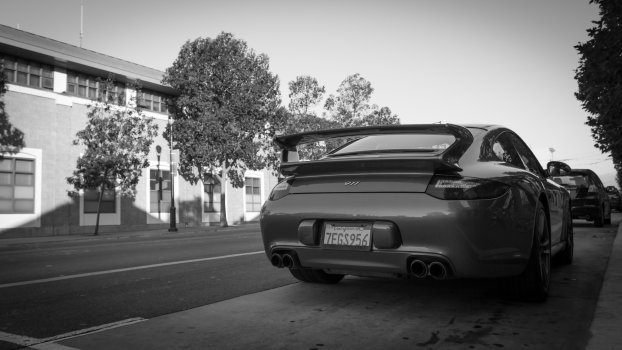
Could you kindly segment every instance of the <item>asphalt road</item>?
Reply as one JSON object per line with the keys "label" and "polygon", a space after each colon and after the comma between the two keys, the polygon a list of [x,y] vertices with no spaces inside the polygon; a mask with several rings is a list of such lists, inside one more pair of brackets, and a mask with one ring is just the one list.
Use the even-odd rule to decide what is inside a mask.
{"label": "asphalt road", "polygon": [[86,241],[16,245],[0,248],[0,332],[36,338],[44,338],[132,318],[150,318],[280,286],[295,282],[287,271],[273,269],[263,251],[260,235],[255,229],[237,229],[204,235],[175,236],[121,239],[97,239]]}
{"label": "asphalt road", "polygon": [[[525,303],[514,299],[501,280],[454,281],[394,280],[348,277],[338,285],[328,286],[296,283],[286,270],[273,268],[261,251],[259,232],[236,231],[199,236],[81,242],[9,247],[0,251],[0,331],[8,334],[41,339],[124,320],[149,319],[135,324],[61,341],[63,345],[81,349],[140,348],[293,348],[304,349],[393,348],[465,348],[583,349],[590,337],[589,330],[620,214],[614,214],[613,225],[598,229],[585,221],[575,220],[575,262],[570,266],[554,265],[550,299],[544,304]],[[19,285],[17,283],[85,273],[82,277]],[[122,271],[93,275],[87,274],[114,269]],[[2,348],[12,348],[5,340]],[[156,264],[160,265],[130,270]]]}

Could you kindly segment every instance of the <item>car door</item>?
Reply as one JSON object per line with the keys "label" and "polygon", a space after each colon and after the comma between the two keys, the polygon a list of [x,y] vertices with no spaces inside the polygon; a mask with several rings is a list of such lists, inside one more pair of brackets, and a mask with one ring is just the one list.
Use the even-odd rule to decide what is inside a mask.
{"label": "car door", "polygon": [[564,189],[558,184],[548,178],[539,162],[525,143],[516,135],[512,134],[512,142],[515,148],[526,168],[528,170],[540,179],[544,186],[549,206],[552,244],[555,244],[561,241],[562,230],[564,217]]}

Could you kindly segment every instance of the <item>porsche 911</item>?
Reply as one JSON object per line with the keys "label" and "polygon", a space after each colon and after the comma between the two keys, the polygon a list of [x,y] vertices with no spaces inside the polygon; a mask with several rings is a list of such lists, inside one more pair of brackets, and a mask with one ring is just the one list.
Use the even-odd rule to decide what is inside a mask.
{"label": "porsche 911", "polygon": [[[261,209],[260,224],[264,247],[269,260],[275,267],[288,269],[299,281],[317,283],[338,283],[345,275],[443,279],[456,278],[509,278],[522,298],[543,302],[549,293],[552,257],[568,265],[573,259],[573,235],[569,192],[551,179],[552,174],[571,170],[564,162],[550,162],[545,170],[524,141],[509,128],[492,125],[421,124],[361,127],[306,132],[275,137],[275,142],[281,150],[280,180]],[[308,144],[320,144],[327,151],[318,159],[304,160],[301,155]]]}

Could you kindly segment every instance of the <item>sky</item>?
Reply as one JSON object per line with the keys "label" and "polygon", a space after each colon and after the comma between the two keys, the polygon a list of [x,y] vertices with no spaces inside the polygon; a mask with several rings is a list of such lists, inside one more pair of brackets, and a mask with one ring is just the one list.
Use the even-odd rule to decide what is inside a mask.
{"label": "sky", "polygon": [[374,89],[371,102],[389,108],[399,116],[402,124],[425,123],[457,123],[499,124],[514,130],[531,148],[544,166],[550,159],[566,161],[573,168],[592,168],[607,185],[615,185],[615,171],[611,159],[596,148],[586,121],[587,115],[574,95],[577,90],[575,75],[579,59],[575,45],[588,39],[586,31],[598,17],[598,7],[587,0],[334,0],[188,0],[166,1],[129,0],[0,0],[0,23],[74,45],[80,46],[81,9],[83,5],[82,47],[163,71],[171,66],[184,42],[201,37],[215,37],[223,31],[245,41],[255,52],[267,54],[270,59],[270,70],[280,78],[283,105],[288,103],[288,83],[298,76],[310,75],[326,88],[326,96],[334,93],[347,76],[357,73],[369,81]]}

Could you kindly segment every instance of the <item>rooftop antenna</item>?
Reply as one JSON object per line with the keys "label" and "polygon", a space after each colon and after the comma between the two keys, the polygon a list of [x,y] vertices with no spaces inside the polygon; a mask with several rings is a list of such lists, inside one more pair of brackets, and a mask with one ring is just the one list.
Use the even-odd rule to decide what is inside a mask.
{"label": "rooftop antenna", "polygon": [[81,9],[80,26],[80,48],[82,48],[83,34],[83,0],[81,0],[81,6],[80,11]]}

